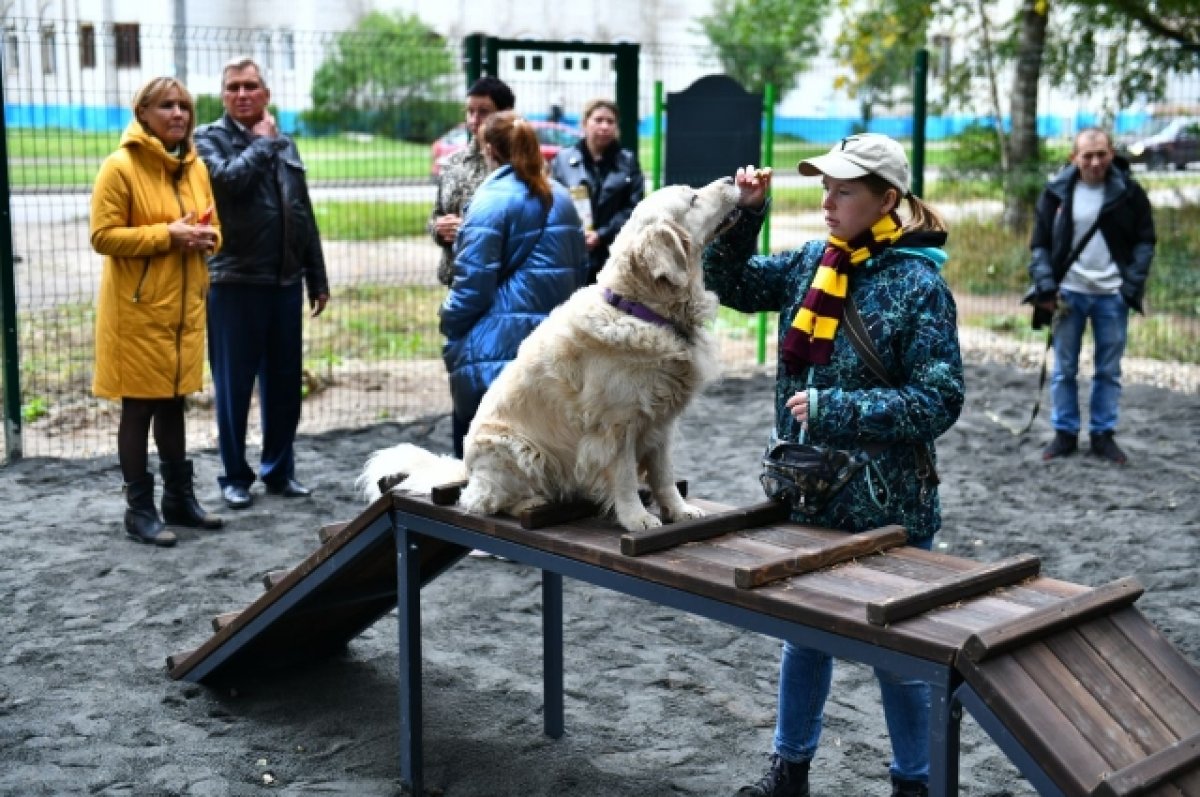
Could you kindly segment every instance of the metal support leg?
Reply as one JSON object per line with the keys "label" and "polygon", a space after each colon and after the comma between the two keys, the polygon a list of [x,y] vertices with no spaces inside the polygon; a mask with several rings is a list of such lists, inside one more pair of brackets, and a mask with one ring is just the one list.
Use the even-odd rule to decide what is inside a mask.
{"label": "metal support leg", "polygon": [[564,731],[563,664],[563,626],[562,575],[543,569],[542,578],[544,652],[544,731],[550,738],[560,738]]}
{"label": "metal support leg", "polygon": [[423,795],[422,724],[422,664],[420,606],[420,563],[419,536],[411,533],[404,527],[399,526],[395,528],[397,559],[397,598],[399,635],[400,699],[400,743],[401,777],[413,795]]}
{"label": "metal support leg", "polygon": [[930,797],[953,797],[959,793],[959,778],[960,732],[962,708],[954,694],[959,678],[951,672],[950,683],[931,683],[930,750],[930,767],[929,790]]}

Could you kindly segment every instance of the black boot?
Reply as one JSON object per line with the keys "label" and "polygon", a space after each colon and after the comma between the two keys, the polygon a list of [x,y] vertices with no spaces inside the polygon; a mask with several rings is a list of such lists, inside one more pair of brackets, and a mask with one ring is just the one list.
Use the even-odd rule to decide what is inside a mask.
{"label": "black boot", "polygon": [[207,513],[199,504],[194,494],[193,479],[193,463],[187,459],[176,462],[161,462],[161,471],[164,482],[164,491],[162,501],[162,515],[167,524],[206,529],[217,529],[223,526],[223,518]]}
{"label": "black boot", "polygon": [[743,787],[736,793],[735,797],[809,797],[808,775],[811,762],[807,761],[793,763],[785,760],[777,754],[772,754],[768,771],[756,784]]}
{"label": "black boot", "polygon": [[144,475],[124,485],[127,508],[124,517],[124,523],[127,536],[139,542],[164,547],[174,546],[177,538],[173,532],[165,530],[154,503],[154,476],[146,472]]}
{"label": "black boot", "polygon": [[892,797],[928,797],[929,792],[927,783],[916,781],[911,781],[899,779],[893,776],[892,781],[893,788],[892,793]]}

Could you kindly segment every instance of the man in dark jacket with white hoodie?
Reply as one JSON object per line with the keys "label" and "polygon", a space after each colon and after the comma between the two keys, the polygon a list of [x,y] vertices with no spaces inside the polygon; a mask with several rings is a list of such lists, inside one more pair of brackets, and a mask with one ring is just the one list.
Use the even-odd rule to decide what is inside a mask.
{"label": "man in dark jacket with white hoodie", "polygon": [[[250,486],[258,477],[269,492],[287,498],[307,497],[312,491],[295,479],[293,444],[301,412],[303,319],[305,288],[312,316],[320,315],[329,300],[329,288],[320,241],[300,156],[292,140],[279,131],[267,105],[271,95],[258,65],[248,57],[230,62],[222,72],[222,97],[226,112],[222,118],[195,131],[196,150],[208,168],[226,245],[209,260],[208,338],[223,474],[219,479],[225,504],[236,510],[251,506]],[[250,399],[257,379],[263,436],[260,466],[257,476],[244,457]]]}
{"label": "man in dark jacket with white hoodie", "polygon": [[1052,179],[1038,201],[1031,242],[1032,258],[1029,269],[1033,284],[1032,300],[1044,311],[1057,313],[1054,330],[1055,363],[1051,386],[1053,439],[1042,452],[1046,461],[1075,453],[1081,422],[1076,378],[1084,330],[1090,318],[1095,345],[1094,370],[1089,409],[1090,450],[1093,455],[1123,465],[1128,459],[1114,439],[1120,392],[1120,365],[1126,344],[1129,309],[1140,311],[1156,240],[1150,204],[1144,189],[1131,178],[1127,162],[1115,155],[1110,135],[1097,127],[1080,130],[1074,141],[1071,164]]}

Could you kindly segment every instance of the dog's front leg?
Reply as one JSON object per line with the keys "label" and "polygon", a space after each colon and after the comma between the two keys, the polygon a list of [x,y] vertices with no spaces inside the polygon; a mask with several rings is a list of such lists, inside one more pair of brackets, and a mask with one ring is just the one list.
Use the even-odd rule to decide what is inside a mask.
{"label": "dog's front leg", "polygon": [[662,430],[648,435],[645,441],[641,459],[641,466],[646,473],[649,487],[662,512],[664,520],[675,521],[700,517],[705,514],[700,508],[685,502],[676,484],[671,453],[671,442],[674,431],[673,424]]}
{"label": "dog's front leg", "polygon": [[646,510],[638,494],[637,447],[632,430],[610,428],[592,437],[586,436],[581,439],[577,464],[577,477],[587,474],[593,474],[590,480],[595,484],[595,476],[599,474],[599,488],[608,495],[600,496],[603,501],[611,506],[620,526],[629,531],[637,531],[661,526],[661,520]]}

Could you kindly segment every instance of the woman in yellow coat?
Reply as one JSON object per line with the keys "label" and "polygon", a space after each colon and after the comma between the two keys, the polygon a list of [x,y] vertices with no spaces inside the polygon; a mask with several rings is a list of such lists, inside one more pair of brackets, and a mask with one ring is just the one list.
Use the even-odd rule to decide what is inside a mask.
{"label": "woman in yellow coat", "polygon": [[[219,248],[221,240],[208,173],[190,141],[195,125],[193,100],[183,85],[172,77],[154,78],[137,92],[133,104],[134,118],[124,132],[118,149],[103,162],[92,192],[90,227],[92,247],[105,257],[97,308],[93,391],[97,396],[121,401],[117,449],[126,495],[125,530],[131,539],[160,546],[172,546],[177,538],[162,523],[216,529],[224,522],[201,508],[194,495],[192,463],[186,457],[184,395],[201,390],[205,349],[206,299],[209,281],[205,256]],[[164,482],[161,518],[154,503],[154,476],[148,471],[148,439],[152,427]]]}

